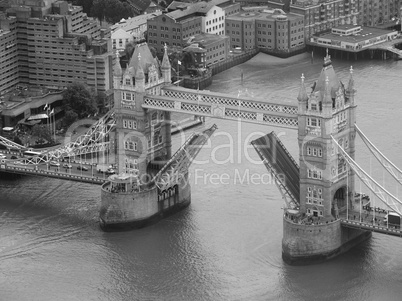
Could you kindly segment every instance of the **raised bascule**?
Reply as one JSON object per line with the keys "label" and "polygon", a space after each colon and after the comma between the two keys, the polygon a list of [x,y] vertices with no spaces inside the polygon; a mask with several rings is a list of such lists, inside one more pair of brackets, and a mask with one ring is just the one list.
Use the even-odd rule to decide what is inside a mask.
{"label": "raised bascule", "polygon": [[[297,106],[238,97],[207,91],[197,91],[171,85],[171,69],[166,50],[161,64],[152,55],[146,43],[137,45],[128,66],[123,73],[117,56],[113,74],[114,84],[114,107],[83,136],[56,149],[47,151],[36,157],[19,159],[20,163],[1,158],[0,171],[55,177],[101,184],[100,225],[106,231],[142,227],[188,206],[191,201],[191,189],[188,179],[188,168],[202,147],[217,129],[216,125],[199,133],[193,133],[172,155],[171,124],[171,111],[219,119],[238,120],[272,126],[298,130],[299,162],[295,161],[274,132],[251,142],[267,169],[272,172],[286,205],[283,218],[282,258],[290,264],[302,264],[330,259],[342,253],[371,236],[372,232],[385,233],[389,235],[402,236],[400,228],[376,224],[366,220],[350,218],[350,214],[356,205],[355,178],[359,178],[388,209],[402,216],[402,202],[382,187],[355,162],[355,138],[358,133],[368,147],[383,166],[398,182],[402,182],[402,172],[377,149],[356,125],[356,95],[352,67],[346,86],[339,80],[333,68],[329,54],[325,58],[321,73],[311,88],[306,88],[305,79],[302,74]],[[113,162],[117,170],[116,174],[103,179],[93,175],[74,175],[70,172],[43,170],[37,167],[52,161],[91,154],[91,159],[106,151],[108,162]],[[10,150],[24,150],[18,145],[0,136],[0,143]],[[369,200],[364,204],[360,195],[360,207],[370,206]]]}

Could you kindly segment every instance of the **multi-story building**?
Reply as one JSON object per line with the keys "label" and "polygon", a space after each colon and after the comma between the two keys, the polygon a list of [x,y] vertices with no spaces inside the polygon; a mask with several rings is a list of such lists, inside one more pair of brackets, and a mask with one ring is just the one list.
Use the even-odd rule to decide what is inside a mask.
{"label": "multi-story building", "polygon": [[0,54],[1,58],[0,69],[0,91],[6,91],[17,85],[19,80],[18,67],[17,37],[16,26],[16,20],[13,20],[10,22],[3,23],[0,17]]}
{"label": "multi-story building", "polygon": [[305,30],[305,38],[309,39],[313,34],[330,30],[333,27],[345,24],[357,24],[359,21],[359,11],[358,0],[341,0],[327,1],[321,0],[317,1],[309,0],[295,0],[290,6],[290,12],[304,16]]}
{"label": "multi-story building", "polygon": [[283,10],[278,9],[273,10],[251,11],[244,11],[226,19],[226,34],[231,37],[231,48],[240,48],[243,50],[255,49],[256,47],[265,49],[274,50],[281,52],[291,52],[296,48],[304,47],[304,23],[303,16],[290,13],[286,14]]}
{"label": "multi-story building", "polygon": [[165,44],[170,47],[177,47],[181,49],[189,38],[197,34],[201,33],[202,23],[202,17],[198,15],[195,7],[188,7],[185,11],[177,10],[170,13],[160,15],[152,19],[148,20],[148,45],[154,47],[159,53],[163,53]]}
{"label": "multi-story building", "polygon": [[[102,37],[102,31],[98,23],[82,13],[82,9],[71,5],[64,1],[50,0],[52,1],[33,0],[28,2],[21,0],[11,0],[9,8],[0,17],[0,29],[12,38],[6,47],[0,49],[0,55],[9,60],[8,64],[13,64],[13,72],[3,75],[0,79],[0,93],[5,93],[17,84],[32,85],[56,88],[64,88],[72,82],[79,81],[87,84],[98,92],[108,92],[112,87],[112,78],[111,71],[113,56],[111,52],[111,46],[110,39]],[[13,54],[8,50],[13,47]],[[16,80],[16,70],[18,75]]]}
{"label": "multi-story building", "polygon": [[202,8],[203,11],[205,11],[205,17],[203,17],[202,28],[202,32],[207,33],[221,35],[223,35],[225,31],[224,30],[225,23],[224,21],[225,17],[225,13],[223,9],[217,6],[213,5],[209,6],[211,7],[207,6]]}
{"label": "multi-story building", "polygon": [[161,53],[163,52],[165,42],[170,47],[185,47],[189,39],[200,33],[207,33],[219,35],[225,35],[225,16],[229,16],[240,11],[240,3],[235,3],[231,0],[214,0],[207,2],[188,3],[174,2],[168,7],[168,13],[156,17],[152,19],[148,20],[148,44]]}
{"label": "multi-story building", "polygon": [[221,61],[226,60],[228,56],[230,48],[230,42],[228,36],[221,36],[210,34],[203,33],[196,35],[192,41],[192,43],[197,45],[205,50],[205,64],[206,66],[217,63]]}
{"label": "multi-story building", "polygon": [[112,47],[114,50],[118,50],[121,51],[125,49],[126,45],[127,44],[134,41],[134,39],[133,35],[132,35],[123,29],[121,28],[119,28],[114,31],[113,31],[111,36],[112,42]]}
{"label": "multi-story building", "polygon": [[359,21],[358,23],[364,26],[375,26],[393,24],[400,19],[401,15],[401,0],[390,0],[386,1],[382,0],[360,0],[359,11],[360,9]]}
{"label": "multi-story building", "polygon": [[161,10],[156,12],[142,15],[131,17],[127,19],[123,19],[119,22],[115,24],[111,27],[112,32],[111,36],[112,40],[112,45],[113,49],[124,49],[127,42],[133,41],[137,42],[145,40],[145,34],[147,31],[147,20],[155,17],[162,14]]}

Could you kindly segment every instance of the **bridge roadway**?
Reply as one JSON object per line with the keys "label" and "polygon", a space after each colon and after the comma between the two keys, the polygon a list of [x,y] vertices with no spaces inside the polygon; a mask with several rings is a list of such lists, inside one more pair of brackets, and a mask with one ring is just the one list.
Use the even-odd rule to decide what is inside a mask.
{"label": "bridge roadway", "polygon": [[300,181],[299,168],[297,164],[293,158],[286,149],[274,132],[272,132],[264,136],[253,141],[253,145],[256,145],[263,156],[268,161],[273,170],[271,170],[283,180],[282,183],[289,192],[299,204],[300,192]]}
{"label": "bridge roadway", "polygon": [[349,214],[349,218],[346,218],[346,213],[340,216],[341,224],[345,227],[366,230],[379,233],[386,234],[394,236],[402,237],[402,232],[400,228],[392,226],[387,226],[387,224],[383,222],[383,217],[378,217],[377,220],[373,222],[373,217],[374,216],[370,215],[360,221],[359,217],[354,219],[354,216]]}
{"label": "bridge roadway", "polygon": [[[46,177],[65,179],[74,181],[83,182],[94,184],[104,184],[107,180],[108,176],[103,173],[98,173],[93,165],[89,164],[69,163],[70,168],[63,168],[63,163],[60,164],[60,166],[53,166],[49,164],[44,163],[32,165],[33,164],[25,165],[12,159],[0,159],[0,172],[6,172],[27,175],[45,176]],[[81,167],[86,167],[87,170],[82,170]]]}
{"label": "bridge roadway", "polygon": [[355,196],[353,204],[351,204],[351,208],[346,209],[346,207],[343,208],[339,215],[341,222],[341,224],[345,227],[366,230],[379,233],[386,234],[394,236],[402,237],[402,232],[400,227],[396,227],[388,224],[384,221],[384,218],[390,210],[377,207],[370,207],[370,200],[367,196],[360,199],[360,196]]}

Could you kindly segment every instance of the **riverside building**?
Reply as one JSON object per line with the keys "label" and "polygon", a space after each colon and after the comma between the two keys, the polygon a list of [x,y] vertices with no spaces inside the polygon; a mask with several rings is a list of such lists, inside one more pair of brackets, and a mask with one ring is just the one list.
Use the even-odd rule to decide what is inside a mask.
{"label": "riverside building", "polygon": [[290,13],[286,13],[280,9],[276,9],[270,10],[264,9],[260,11],[258,10],[243,11],[226,19],[226,34],[231,37],[231,48],[240,48],[243,50],[249,50],[257,47],[261,49],[274,50],[278,52],[290,53],[301,48],[305,48],[304,37],[304,18],[300,15]]}
{"label": "riverside building", "polygon": [[97,91],[107,93],[112,87],[112,72],[113,56],[111,52],[111,43],[109,37],[110,33],[101,29],[97,21],[87,17],[80,7],[69,4],[65,1],[52,0],[48,1],[38,0],[27,1],[19,0],[11,0],[0,14],[0,41],[5,47],[1,48],[0,53],[4,67],[3,71],[0,76],[0,93],[7,93],[18,84],[40,86],[50,88],[64,88],[69,84],[76,81],[82,82]]}

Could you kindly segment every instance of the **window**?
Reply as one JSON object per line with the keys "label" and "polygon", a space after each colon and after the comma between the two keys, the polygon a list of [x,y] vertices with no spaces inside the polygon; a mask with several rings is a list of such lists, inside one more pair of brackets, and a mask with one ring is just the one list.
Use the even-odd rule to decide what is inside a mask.
{"label": "window", "polygon": [[157,113],[155,112],[154,112],[151,117],[151,125],[155,125],[158,121],[157,117]]}
{"label": "window", "polygon": [[317,148],[313,148],[313,156],[317,156]]}
{"label": "window", "polygon": [[317,179],[321,180],[322,178],[322,171],[314,170],[307,169],[309,170],[307,170],[308,172],[308,178]]}
{"label": "window", "polygon": [[129,138],[124,142],[124,147],[126,150],[137,151],[137,144],[138,146],[137,142]]}
{"label": "window", "polygon": [[123,120],[123,128],[128,128],[128,125],[127,120]]}
{"label": "window", "polygon": [[311,147],[307,147],[307,154],[310,155],[311,155]]}

